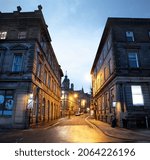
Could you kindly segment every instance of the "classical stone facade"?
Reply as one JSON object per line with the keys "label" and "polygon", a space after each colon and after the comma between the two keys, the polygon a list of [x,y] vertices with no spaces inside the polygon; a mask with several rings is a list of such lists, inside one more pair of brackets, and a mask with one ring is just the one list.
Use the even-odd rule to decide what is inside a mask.
{"label": "classical stone facade", "polygon": [[41,123],[45,123],[60,117],[60,108],[61,86],[61,78],[63,74],[51,44],[51,38],[48,31],[42,12],[42,7],[38,5],[38,10],[31,12],[21,12],[21,7],[16,8],[19,10],[9,13],[0,13],[0,126],[5,127],[22,128]]}
{"label": "classical stone facade", "polygon": [[117,120],[117,125],[121,127],[149,127],[150,125],[150,60],[150,19],[126,18],[108,18],[97,52],[91,71],[92,77],[93,99],[93,103],[97,119],[110,123],[111,123],[114,116]]}
{"label": "classical stone facade", "polygon": [[84,93],[83,87],[81,90],[74,90],[74,85],[72,82],[70,86],[70,81],[67,75],[66,74],[62,83],[62,91],[61,102],[61,106],[62,116],[71,115],[73,115],[77,113],[85,113],[89,111],[90,107],[90,101],[91,95],[87,93]]}

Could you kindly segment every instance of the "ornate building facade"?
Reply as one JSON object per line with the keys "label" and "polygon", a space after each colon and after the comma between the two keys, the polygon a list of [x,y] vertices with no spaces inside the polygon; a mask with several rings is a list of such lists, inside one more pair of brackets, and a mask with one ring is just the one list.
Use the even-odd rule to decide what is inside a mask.
{"label": "ornate building facade", "polygon": [[67,75],[66,74],[62,83],[62,89],[61,104],[62,104],[61,106],[62,116],[71,115],[77,114],[84,113],[88,112],[90,108],[90,101],[91,95],[87,93],[84,93],[83,87],[81,90],[74,90],[74,85],[72,82],[70,86],[70,81]]}
{"label": "ornate building facade", "polygon": [[48,27],[45,22],[42,12],[42,7],[38,5],[38,10],[31,12],[21,12],[21,7],[17,7],[17,10],[12,13],[0,13],[0,126],[5,127],[21,128],[28,127],[31,125],[37,125],[40,123],[46,123],[52,120],[56,119],[60,117],[60,112],[61,82],[61,78],[63,74],[51,44],[51,39],[50,35],[48,31]]}
{"label": "ornate building facade", "polygon": [[130,18],[108,18],[97,52],[91,71],[92,77],[93,103],[96,113],[97,120],[98,119],[108,123],[111,123],[113,117],[116,117],[118,126],[131,128],[136,127],[144,127],[148,128],[150,125],[150,60],[150,19]]}

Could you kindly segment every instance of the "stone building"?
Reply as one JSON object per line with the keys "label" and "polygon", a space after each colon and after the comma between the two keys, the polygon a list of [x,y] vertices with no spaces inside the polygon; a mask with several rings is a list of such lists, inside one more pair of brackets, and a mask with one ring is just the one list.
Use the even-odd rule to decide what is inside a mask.
{"label": "stone building", "polygon": [[70,85],[70,81],[67,75],[68,74],[66,74],[62,83],[62,89],[61,104],[62,104],[61,106],[62,116],[65,116],[69,114],[69,115],[73,115],[77,113],[82,113],[82,112],[86,113],[90,107],[90,96],[91,98],[90,94],[86,93],[85,94],[83,88],[80,90],[74,90],[74,85],[72,82]]}
{"label": "stone building", "polygon": [[96,113],[96,118],[105,122],[111,123],[112,118],[116,117],[117,121],[117,125],[121,127],[150,127],[150,19],[134,18],[108,18],[97,52],[91,71],[92,77],[93,99],[93,103]]}
{"label": "stone building", "polygon": [[42,7],[38,5],[38,10],[31,12],[21,12],[21,7],[17,7],[17,10],[12,13],[0,13],[0,127],[7,127],[20,128],[29,127],[29,125],[37,125],[40,123],[46,123],[52,120],[56,119],[60,117],[60,108],[61,86],[61,78],[63,74],[51,44],[51,39],[50,35],[48,31],[48,27],[45,22],[42,12]]}

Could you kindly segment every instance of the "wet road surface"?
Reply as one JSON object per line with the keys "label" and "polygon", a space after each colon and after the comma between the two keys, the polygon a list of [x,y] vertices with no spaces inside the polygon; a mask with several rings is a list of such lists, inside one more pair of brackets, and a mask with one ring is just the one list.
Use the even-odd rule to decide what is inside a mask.
{"label": "wet road surface", "polygon": [[124,140],[110,137],[105,135],[104,133],[99,130],[94,128],[91,124],[86,122],[88,121],[86,120],[84,115],[82,116],[73,116],[69,119],[67,119],[57,122],[55,125],[43,128],[30,129],[26,130],[22,130],[4,133],[0,133],[0,142],[21,143],[90,143],[109,142],[125,142]]}

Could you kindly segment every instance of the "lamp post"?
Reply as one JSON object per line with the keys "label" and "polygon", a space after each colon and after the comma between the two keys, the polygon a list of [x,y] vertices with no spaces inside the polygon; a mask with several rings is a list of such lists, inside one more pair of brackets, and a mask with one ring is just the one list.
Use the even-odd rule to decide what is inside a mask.
{"label": "lamp post", "polygon": [[116,106],[117,102],[115,101],[112,102],[113,112],[114,116],[116,116]]}
{"label": "lamp post", "polygon": [[117,102],[115,101],[112,102],[113,111],[113,113],[114,111],[113,116],[111,120],[111,125],[113,128],[116,127],[116,108]]}

